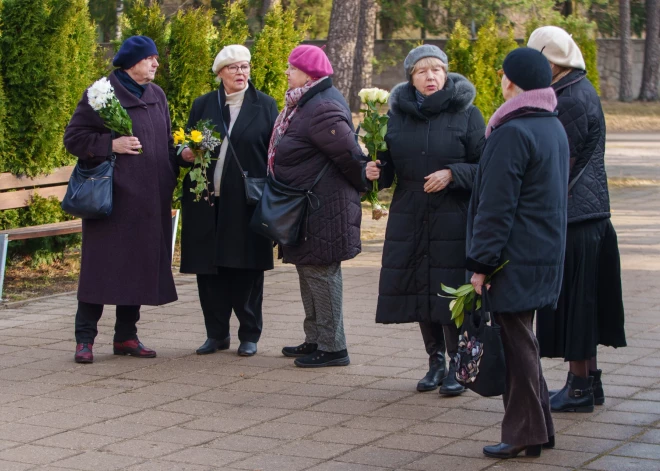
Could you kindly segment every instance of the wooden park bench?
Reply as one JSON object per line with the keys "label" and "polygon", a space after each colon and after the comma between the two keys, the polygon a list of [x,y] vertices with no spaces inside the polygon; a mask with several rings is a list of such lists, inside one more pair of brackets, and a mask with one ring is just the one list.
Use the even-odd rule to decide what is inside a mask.
{"label": "wooden park bench", "polygon": [[[42,197],[47,198],[55,196],[60,202],[66,193],[67,185],[74,166],[56,168],[50,175],[33,178],[16,177],[10,173],[0,173],[0,211],[25,207],[29,206],[33,195],[37,194]],[[0,230],[0,301],[2,301],[4,278],[8,243],[11,241],[78,233],[82,231],[82,219],[75,219],[69,221],[5,230]],[[172,250],[173,255],[176,238],[176,229],[178,225],[179,210],[172,210],[172,223],[173,227]]]}

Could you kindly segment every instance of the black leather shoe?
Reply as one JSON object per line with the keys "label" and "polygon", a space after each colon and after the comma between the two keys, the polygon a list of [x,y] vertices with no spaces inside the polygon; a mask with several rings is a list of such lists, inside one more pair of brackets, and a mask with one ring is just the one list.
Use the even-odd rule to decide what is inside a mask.
{"label": "black leather shoe", "polygon": [[297,367],[308,368],[325,367],[334,366],[346,366],[350,364],[350,359],[346,349],[336,352],[327,352],[317,349],[316,351],[306,356],[298,358],[293,362]]}
{"label": "black leather shoe", "polygon": [[423,392],[430,391],[437,389],[445,376],[446,372],[446,367],[444,355],[440,353],[437,353],[429,357],[429,370],[426,374],[425,377],[420,380],[417,385],[417,391]]}
{"label": "black leather shoe", "polygon": [[199,355],[212,354],[219,350],[224,350],[229,349],[230,345],[230,338],[229,336],[223,340],[219,340],[208,338],[203,345],[196,350],[196,353]]}
{"label": "black leather shoe", "polygon": [[594,371],[589,370],[589,375],[593,377],[593,383],[594,405],[602,405],[605,403],[605,399],[602,381],[601,378],[602,374],[602,370],[598,369]]}
{"label": "black leather shoe", "polygon": [[541,446],[544,448],[549,449],[553,449],[555,446],[555,436],[553,435],[551,436],[549,436],[548,441]]}
{"label": "black leather shoe", "polygon": [[567,378],[566,386],[558,393],[550,398],[550,405],[552,412],[578,412],[589,413],[594,411],[593,377],[584,378],[576,376],[569,372]]}
{"label": "black leather shoe", "polygon": [[257,352],[257,343],[253,342],[241,342],[237,352],[239,356],[252,356],[256,354]]}
{"label": "black leather shoe", "polygon": [[456,366],[454,362],[450,361],[448,372],[447,376],[443,380],[439,390],[439,394],[446,396],[457,396],[465,392],[465,387],[459,383],[456,379]]}
{"label": "black leather shoe", "polygon": [[484,455],[492,458],[505,459],[515,458],[520,453],[524,451],[526,456],[531,457],[540,457],[542,445],[520,446],[514,446],[503,443],[500,444],[484,447],[483,450]]}
{"label": "black leather shoe", "polygon": [[303,357],[307,355],[316,351],[319,346],[315,343],[310,343],[304,342],[303,344],[296,346],[288,346],[283,348],[282,351],[283,355],[289,357]]}

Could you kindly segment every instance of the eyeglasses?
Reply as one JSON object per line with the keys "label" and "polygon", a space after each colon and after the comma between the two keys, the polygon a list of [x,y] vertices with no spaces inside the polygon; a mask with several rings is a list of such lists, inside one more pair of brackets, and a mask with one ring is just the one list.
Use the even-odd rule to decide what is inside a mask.
{"label": "eyeglasses", "polygon": [[226,68],[230,73],[235,75],[236,74],[240,71],[242,73],[247,74],[250,70],[250,65],[245,65],[245,64],[240,66],[234,65],[227,66]]}
{"label": "eyeglasses", "polygon": [[497,74],[500,79],[504,76],[504,73],[503,69],[499,69],[497,72]]}

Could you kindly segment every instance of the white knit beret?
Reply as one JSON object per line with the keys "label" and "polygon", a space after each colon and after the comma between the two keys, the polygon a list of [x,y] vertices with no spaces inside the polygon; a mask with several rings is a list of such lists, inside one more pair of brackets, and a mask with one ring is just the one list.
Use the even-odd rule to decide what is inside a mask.
{"label": "white knit beret", "polygon": [[227,45],[217,54],[212,67],[213,73],[216,74],[224,67],[231,64],[244,61],[251,61],[251,56],[250,52],[244,45]]}
{"label": "white knit beret", "polygon": [[527,46],[542,52],[542,53],[550,62],[562,67],[586,70],[585,62],[582,53],[570,34],[561,28],[554,26],[545,26],[536,29],[531,35],[528,41]]}

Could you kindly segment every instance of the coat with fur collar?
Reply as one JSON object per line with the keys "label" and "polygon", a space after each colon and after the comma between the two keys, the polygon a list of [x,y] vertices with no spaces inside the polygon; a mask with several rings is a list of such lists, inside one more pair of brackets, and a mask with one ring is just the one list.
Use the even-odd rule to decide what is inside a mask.
{"label": "coat with fur collar", "polygon": [[[465,283],[465,248],[467,213],[474,178],[484,143],[485,123],[479,110],[472,104],[476,94],[474,86],[464,77],[450,72],[445,88],[426,98],[418,107],[413,86],[404,82],[393,89],[390,98],[390,117],[386,138],[388,150],[380,155],[380,160],[385,163],[379,182],[382,189],[391,186],[396,175],[397,181],[388,221],[383,255],[376,320],[381,323],[430,322],[450,324],[449,299],[437,296],[441,283],[455,287]],[[427,194],[423,191],[424,177],[442,169],[451,169],[453,182],[441,192]]]}

